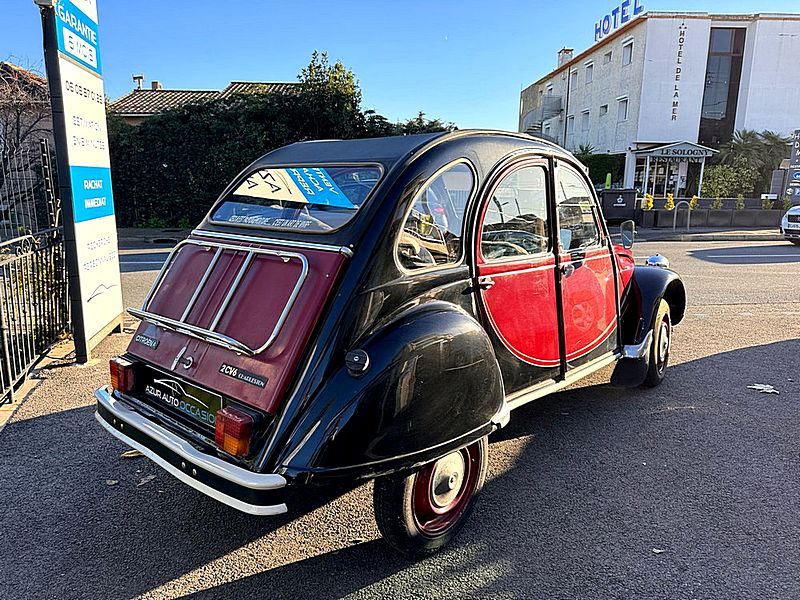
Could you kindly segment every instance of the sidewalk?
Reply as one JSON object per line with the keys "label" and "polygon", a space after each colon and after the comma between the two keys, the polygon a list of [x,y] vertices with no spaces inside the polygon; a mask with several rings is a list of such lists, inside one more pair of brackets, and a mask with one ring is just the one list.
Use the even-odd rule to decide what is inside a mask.
{"label": "sidewalk", "polygon": [[159,229],[137,228],[119,228],[117,233],[118,237],[118,243],[120,246],[145,244],[169,244],[173,245],[187,237],[191,231],[190,229],[169,228]]}
{"label": "sidewalk", "polygon": [[688,232],[685,227],[680,227],[673,231],[671,228],[637,228],[636,240],[643,242],[665,241],[686,242],[733,241],[784,241],[783,237],[776,228],[733,229],[729,228],[693,228]]}

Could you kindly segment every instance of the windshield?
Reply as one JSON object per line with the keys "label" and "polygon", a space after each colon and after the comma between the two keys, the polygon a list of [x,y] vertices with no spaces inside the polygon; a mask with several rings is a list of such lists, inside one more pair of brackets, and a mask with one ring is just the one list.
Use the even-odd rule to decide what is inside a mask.
{"label": "windshield", "polygon": [[233,190],[214,210],[211,216],[212,222],[256,226],[273,229],[324,232],[337,229],[351,220],[380,179],[381,169],[373,166],[351,166],[347,167],[291,167],[260,169],[252,173]]}

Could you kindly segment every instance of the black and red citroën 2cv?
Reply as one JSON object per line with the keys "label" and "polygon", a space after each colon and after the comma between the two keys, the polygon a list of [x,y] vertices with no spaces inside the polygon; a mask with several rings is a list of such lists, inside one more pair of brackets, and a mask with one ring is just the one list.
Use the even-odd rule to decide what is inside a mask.
{"label": "black and red citro\u00ebn 2cv", "polygon": [[611,382],[624,387],[660,384],[668,362],[672,327],[683,318],[687,298],[680,277],[663,266],[633,266],[633,223],[622,224],[621,243],[613,244],[589,179],[573,156],[554,145],[519,134],[484,131],[345,141],[304,142],[277,149],[254,162],[226,189],[199,227],[173,250],[140,310],[129,309],[141,322],[126,353],[111,362],[111,386],[97,390],[97,419],[110,433],[140,451],[189,486],[237,509],[262,516],[286,512],[285,494],[294,487],[375,479],[374,508],[380,531],[390,544],[409,555],[427,554],[443,546],[463,526],[487,471],[487,435],[509,421],[511,410],[616,362]]}

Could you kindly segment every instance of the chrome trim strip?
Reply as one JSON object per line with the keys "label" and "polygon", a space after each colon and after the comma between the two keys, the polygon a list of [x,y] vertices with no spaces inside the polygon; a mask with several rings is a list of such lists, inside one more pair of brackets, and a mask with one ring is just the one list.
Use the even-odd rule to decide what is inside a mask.
{"label": "chrome trim strip", "polygon": [[207,342],[212,343],[237,352],[252,355],[256,353],[245,345],[238,341],[217,332],[212,332],[196,326],[178,321],[156,314],[129,307],[126,311],[135,317],[161,327],[175,331]]}
{"label": "chrome trim strip", "polygon": [[[259,354],[265,350],[274,342],[282,328],[308,274],[309,268],[308,261],[304,255],[296,252],[282,251],[260,248],[245,247],[218,242],[188,239],[177,244],[166,261],[144,302],[141,310],[128,308],[128,312],[133,316],[157,325],[242,353],[253,355]],[[154,293],[159,287],[178,251],[186,245],[192,245],[216,249],[219,255],[224,249],[247,254],[220,307],[214,317],[211,325],[208,329],[189,324],[184,321],[208,278],[211,266],[206,271],[182,315],[181,319],[177,320],[154,313],[147,310]],[[300,261],[302,270],[281,314],[266,342],[257,348],[251,348],[238,340],[214,331],[243,277],[256,254],[260,254],[278,257],[285,262],[295,259]]]}
{"label": "chrome trim strip", "polygon": [[221,239],[229,239],[253,243],[278,245],[293,248],[335,251],[349,257],[353,257],[353,252],[351,248],[344,246],[339,246],[328,244],[268,238],[238,234],[223,233],[199,229],[195,229],[190,233],[193,235]]}
{"label": "chrome trim strip", "polygon": [[[106,386],[94,391],[97,402],[123,422],[150,437],[190,463],[207,470],[232,483],[254,490],[276,490],[286,487],[286,478],[275,473],[254,473],[199,452],[192,445],[140,415],[111,396]],[[223,493],[195,479],[187,473],[179,469],[142,444],[130,438],[107,422],[99,413],[95,412],[95,418],[106,431],[132,448],[136,449],[163,469],[187,485],[229,506],[252,515],[277,515],[287,512],[286,503],[263,506],[248,503]]]}
{"label": "chrome trim strip", "polygon": [[243,261],[221,304],[208,329],[211,331],[215,330],[229,304],[229,303],[251,263],[256,253],[251,251],[249,251]]}
{"label": "chrome trim strip", "polygon": [[643,340],[640,344],[632,345],[624,345],[622,348],[622,358],[641,359],[648,355],[652,342],[652,336],[653,338],[652,330],[648,331]]}
{"label": "chrome trim strip", "polygon": [[557,381],[552,379],[513,394],[507,398],[507,404],[510,410],[515,409],[527,403],[545,396],[560,390],[596,371],[609,365],[621,358],[620,354],[612,352],[595,359],[568,372],[566,376],[563,380]]}
{"label": "chrome trim strip", "polygon": [[205,272],[197,286],[184,311],[180,318],[181,322],[185,321],[193,308],[202,290],[218,260],[222,253],[222,248],[217,248],[217,249]]}

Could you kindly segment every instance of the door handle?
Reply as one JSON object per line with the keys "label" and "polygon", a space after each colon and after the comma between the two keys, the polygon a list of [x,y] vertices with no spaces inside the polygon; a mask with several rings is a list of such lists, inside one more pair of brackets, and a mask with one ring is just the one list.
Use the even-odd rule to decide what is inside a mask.
{"label": "door handle", "polygon": [[575,266],[572,262],[560,265],[560,270],[564,278],[568,278],[575,272]]}
{"label": "door handle", "polygon": [[495,283],[494,279],[490,276],[480,276],[478,279],[478,287],[481,289],[486,290],[492,287]]}

